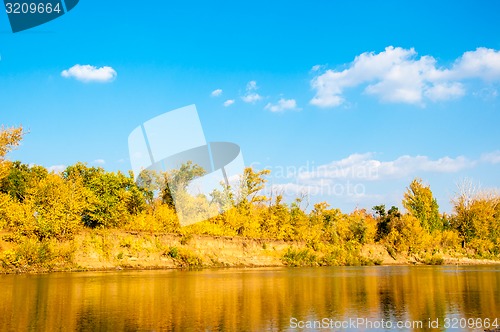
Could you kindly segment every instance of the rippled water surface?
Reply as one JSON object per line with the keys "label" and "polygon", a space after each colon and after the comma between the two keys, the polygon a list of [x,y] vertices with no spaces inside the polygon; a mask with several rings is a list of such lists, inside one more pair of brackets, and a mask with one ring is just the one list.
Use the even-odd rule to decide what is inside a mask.
{"label": "rippled water surface", "polygon": [[[39,275],[0,275],[0,331],[264,331],[286,331],[328,328],[335,330],[417,330],[444,330],[444,323],[455,324],[455,328],[448,331],[484,331],[480,324],[490,324],[500,317],[500,266],[470,267],[440,267],[353,267],[234,269],[191,271],[131,271],[75,273],[59,273]],[[439,322],[439,329],[429,328],[431,322]],[[398,323],[407,327],[396,328]]]}

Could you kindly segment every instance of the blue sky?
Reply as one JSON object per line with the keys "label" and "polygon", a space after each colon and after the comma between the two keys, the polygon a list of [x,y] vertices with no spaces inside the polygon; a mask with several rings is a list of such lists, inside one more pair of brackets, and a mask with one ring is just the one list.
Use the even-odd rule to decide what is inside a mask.
{"label": "blue sky", "polygon": [[158,114],[195,103],[208,141],[228,141],[241,145],[246,165],[270,168],[276,175],[270,179],[275,189],[292,197],[308,191],[310,204],[324,200],[347,211],[382,203],[399,205],[405,188],[414,177],[420,177],[431,186],[443,211],[450,211],[450,200],[460,179],[469,178],[485,187],[500,187],[500,136],[498,128],[500,117],[500,38],[499,3],[488,1],[423,1],[417,2],[395,1],[256,1],[249,3],[218,1],[150,1],[146,4],[82,0],[75,9],[58,19],[28,31],[12,34],[6,14],[0,13],[0,122],[8,126],[21,124],[30,131],[17,151],[11,153],[10,158],[55,168],[81,161],[113,170],[130,170],[127,141],[129,134],[136,126]]}

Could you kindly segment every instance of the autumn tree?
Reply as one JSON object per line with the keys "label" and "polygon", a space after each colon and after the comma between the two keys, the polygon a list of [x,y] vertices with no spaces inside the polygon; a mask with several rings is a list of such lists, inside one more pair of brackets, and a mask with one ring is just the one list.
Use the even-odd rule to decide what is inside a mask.
{"label": "autumn tree", "polygon": [[18,146],[20,143],[24,134],[23,128],[21,126],[19,127],[5,128],[3,125],[0,129],[0,180],[7,175],[8,171],[10,167],[10,163],[6,162],[5,158],[7,153]]}
{"label": "autumn tree", "polygon": [[452,226],[457,229],[463,240],[463,245],[475,249],[478,254],[500,252],[500,196],[496,192],[480,190],[469,180],[463,180],[458,187],[458,192],[456,196],[452,201],[454,210],[454,215],[451,222]]}
{"label": "autumn tree", "polygon": [[136,180],[137,187],[141,189],[144,195],[146,202],[151,205],[155,199],[155,195],[162,189],[163,183],[162,175],[160,172],[153,170],[142,170]]}
{"label": "autumn tree", "polygon": [[28,189],[24,204],[31,207],[33,212],[32,216],[27,223],[23,225],[19,225],[18,229],[26,231],[24,235],[35,235],[38,239],[51,238],[57,238],[61,239],[73,237],[82,226],[81,220],[83,212],[87,208],[88,204],[85,198],[85,189],[81,181],[66,181],[58,174],[51,173],[42,179]]}
{"label": "autumn tree", "polygon": [[260,191],[264,188],[266,181],[265,176],[270,175],[270,170],[263,170],[256,172],[250,167],[244,168],[244,173],[240,182],[240,186],[238,194],[240,202],[246,201],[250,203],[254,203],[261,202],[267,200],[266,196],[259,195]]}
{"label": "autumn tree", "polygon": [[162,198],[163,202],[172,208],[175,208],[174,200],[176,196],[185,194],[188,186],[191,181],[206,174],[206,171],[202,167],[198,165],[193,163],[191,160],[186,163],[182,164],[179,168],[163,173],[163,179],[161,191]]}
{"label": "autumn tree", "polygon": [[7,153],[11,151],[11,150],[19,145],[24,134],[23,128],[21,126],[19,127],[5,128],[3,125],[0,129],[0,161],[3,161]]}
{"label": "autumn tree", "polygon": [[9,174],[11,167],[11,163],[5,159],[7,153],[19,145],[24,132],[22,127],[18,127],[6,128],[3,126],[0,127],[0,229],[6,227],[10,222],[6,219],[12,210],[12,200],[6,189],[2,187],[3,179]]}
{"label": "autumn tree", "polygon": [[391,232],[392,228],[396,227],[400,224],[401,214],[396,206],[392,206],[387,212],[384,204],[376,206],[372,208],[375,212],[375,216],[377,225],[375,240],[378,241],[382,240],[384,238]]}
{"label": "autumn tree", "polygon": [[87,207],[83,213],[82,218],[83,223],[89,227],[113,227],[121,225],[129,221],[131,215],[135,215],[145,208],[145,200],[143,192],[136,186],[131,173],[127,176],[120,172],[106,172],[102,167],[89,167],[82,163],[78,163],[68,167],[63,173],[63,177],[70,181],[81,181],[87,190],[86,195]]}
{"label": "autumn tree", "polygon": [[463,239],[464,243],[470,242],[475,235],[474,218],[471,208],[475,197],[477,194],[477,189],[471,181],[464,179],[458,185],[458,192],[452,200],[454,212],[454,215],[452,219],[452,223],[455,229],[456,228]]}
{"label": "autumn tree", "polygon": [[293,237],[293,230],[291,226],[290,211],[287,205],[283,202],[283,198],[282,194],[277,194],[274,200],[267,209],[267,213],[266,213],[264,218],[262,218],[261,229],[265,237],[279,239],[291,240]]}
{"label": "autumn tree", "polygon": [[10,163],[10,167],[4,176],[0,181],[0,191],[10,195],[14,199],[21,202],[25,199],[28,189],[33,187],[42,180],[47,177],[48,173],[47,169],[42,166],[36,165],[32,166],[22,163],[19,160],[14,162]]}
{"label": "autumn tree", "polygon": [[429,232],[442,229],[442,222],[439,213],[439,207],[436,200],[433,196],[430,186],[426,186],[423,184],[421,179],[414,179],[406,190],[402,203],[409,213],[418,220],[419,220],[422,227]]}

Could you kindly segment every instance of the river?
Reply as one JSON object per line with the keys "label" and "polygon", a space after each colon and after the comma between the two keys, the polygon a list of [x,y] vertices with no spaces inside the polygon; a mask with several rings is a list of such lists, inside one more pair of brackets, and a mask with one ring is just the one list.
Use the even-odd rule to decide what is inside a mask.
{"label": "river", "polygon": [[330,330],[354,331],[365,330],[371,331],[418,330],[483,331],[485,325],[500,324],[500,266],[377,266],[367,267],[219,269],[195,271],[164,270],[63,273],[31,275],[0,275],[0,331],[263,331]]}

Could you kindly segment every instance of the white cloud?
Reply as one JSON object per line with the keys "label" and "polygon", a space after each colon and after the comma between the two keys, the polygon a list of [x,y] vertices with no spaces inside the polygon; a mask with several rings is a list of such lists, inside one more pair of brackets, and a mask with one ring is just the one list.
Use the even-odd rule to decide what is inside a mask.
{"label": "white cloud", "polygon": [[430,100],[435,101],[447,100],[461,97],[465,94],[465,90],[462,83],[455,82],[453,83],[438,83],[433,86],[429,88],[425,91],[425,96],[429,98]]}
{"label": "white cloud", "polygon": [[246,90],[249,91],[254,91],[258,89],[256,81],[253,80],[253,81],[248,82],[247,85]]}
{"label": "white cloud", "polygon": [[352,179],[372,181],[379,180],[384,180],[390,178],[402,178],[406,176],[423,172],[452,173],[472,167],[477,163],[461,156],[455,158],[445,157],[433,160],[426,156],[411,156],[405,155],[391,161],[380,161],[373,158],[373,154],[369,153],[363,154],[353,154],[343,159],[319,166],[312,170],[298,174],[297,179],[308,183],[314,183],[321,181],[336,179]]}
{"label": "white cloud", "polygon": [[[354,61],[345,69],[337,71],[330,69],[316,75],[310,83],[316,94],[309,103],[321,107],[336,107],[345,102],[344,93],[346,89],[363,86],[365,93],[378,97],[381,101],[397,103],[419,104],[423,105],[426,99],[433,101],[442,101],[460,97],[466,94],[464,86],[460,81],[470,79],[479,79],[485,81],[500,81],[500,51],[483,48],[479,48],[474,51],[464,53],[449,69],[437,68],[435,59],[431,56],[422,56],[418,59],[416,50],[389,46],[382,53],[364,53],[355,57]],[[319,71],[320,67],[314,66],[313,70]]]}
{"label": "white cloud", "polygon": [[311,69],[311,71],[315,72],[320,70],[323,66],[321,65],[314,65]]}
{"label": "white cloud", "polygon": [[281,98],[278,102],[277,104],[268,103],[265,107],[265,109],[270,111],[273,112],[282,112],[286,110],[298,110],[296,100],[292,99],[287,99]]}
{"label": "white cloud", "polygon": [[246,103],[254,103],[262,99],[262,96],[255,92],[258,88],[256,81],[251,81],[247,83],[245,95],[240,98]]}
{"label": "white cloud", "polygon": [[66,165],[53,165],[49,167],[46,169],[50,172],[58,173],[62,173],[67,167]]}
{"label": "white cloud", "polygon": [[223,91],[222,89],[217,89],[213,91],[212,90],[211,95],[213,97],[217,97],[222,95]]}
{"label": "white cloud", "polygon": [[263,97],[256,93],[250,93],[252,94],[248,94],[242,97],[242,100],[246,103],[255,103],[257,101],[261,100],[262,98]]}
{"label": "white cloud", "polygon": [[67,78],[74,78],[79,81],[84,82],[109,82],[113,81],[117,77],[117,73],[112,67],[106,66],[98,68],[94,66],[88,65],[81,65],[77,64],[70,68],[61,72],[61,76]]}
{"label": "white cloud", "polygon": [[103,165],[105,164],[105,160],[101,159],[97,159],[93,161],[94,164],[98,164]]}
{"label": "white cloud", "polygon": [[479,78],[486,81],[496,81],[500,80],[500,51],[498,51],[481,47],[473,51],[465,52],[462,57],[457,60],[450,71],[444,71],[451,78],[459,79],[470,78]]}
{"label": "white cloud", "polygon": [[222,104],[226,107],[228,107],[234,104],[235,102],[235,100],[233,99],[229,99],[227,100]]}
{"label": "white cloud", "polygon": [[492,152],[483,154],[481,157],[481,161],[488,163],[495,164],[496,164],[500,163],[500,150],[499,150]]}

